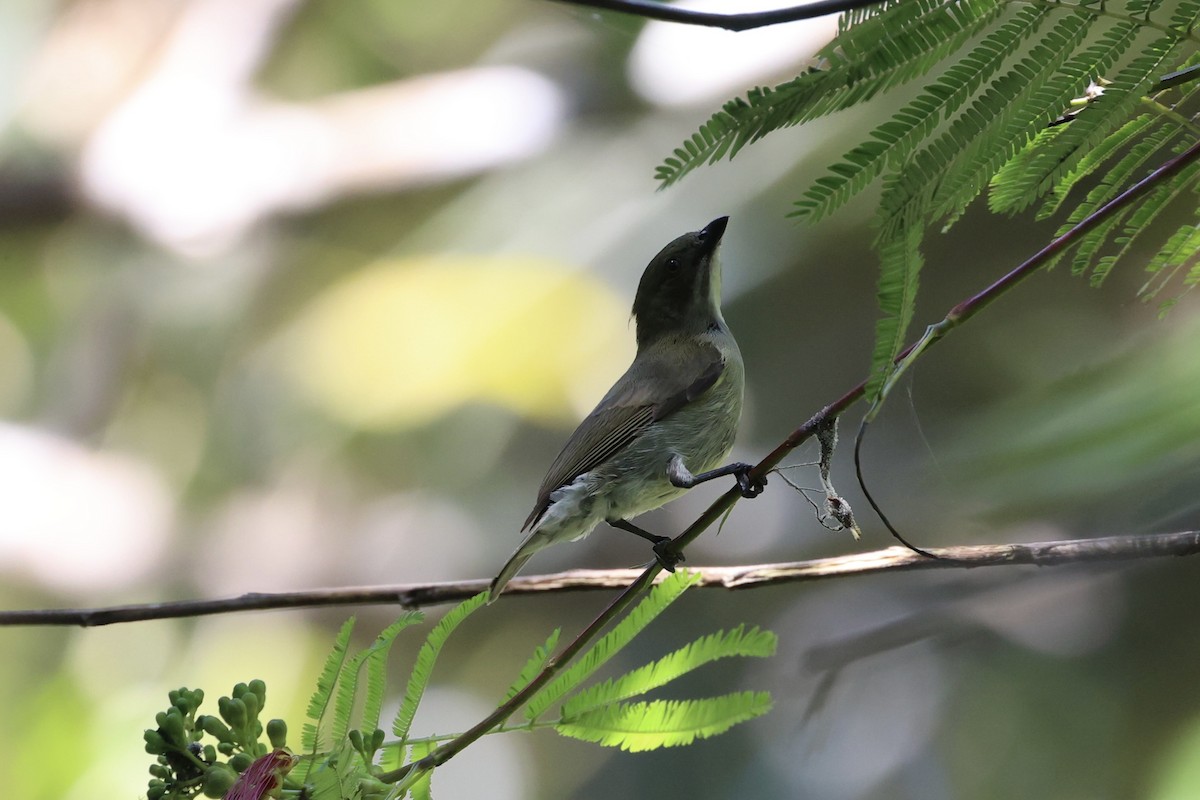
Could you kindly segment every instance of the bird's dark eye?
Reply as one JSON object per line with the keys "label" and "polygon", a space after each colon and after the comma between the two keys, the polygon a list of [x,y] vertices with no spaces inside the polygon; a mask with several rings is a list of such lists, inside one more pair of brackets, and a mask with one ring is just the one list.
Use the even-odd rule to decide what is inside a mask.
{"label": "bird's dark eye", "polygon": [[678,271],[681,265],[679,260],[675,258],[671,258],[666,262],[666,266],[669,272],[673,273]]}

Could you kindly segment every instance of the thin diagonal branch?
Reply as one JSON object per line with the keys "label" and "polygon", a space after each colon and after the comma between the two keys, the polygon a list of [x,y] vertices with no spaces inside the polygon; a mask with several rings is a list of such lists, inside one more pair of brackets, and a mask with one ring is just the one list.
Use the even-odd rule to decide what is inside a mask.
{"label": "thin diagonal branch", "polygon": [[716,27],[738,32],[819,17],[879,4],[883,0],[821,0],[792,7],[762,11],[735,13],[721,13],[693,10],[650,0],[553,0],[556,2],[623,13],[650,19],[706,27]]}
{"label": "thin diagonal branch", "polygon": [[[825,16],[879,4],[882,0],[823,0],[785,8],[754,12],[726,13],[700,11],[668,5],[654,0],[550,0],[555,2],[628,14],[648,19],[705,27],[719,28],[739,32]],[[1200,78],[1200,64],[1165,75],[1147,92],[1153,94]],[[1092,10],[1095,6],[1060,4],[1064,7]],[[1061,124],[1070,120],[1074,116],[1065,116],[1050,124]]]}

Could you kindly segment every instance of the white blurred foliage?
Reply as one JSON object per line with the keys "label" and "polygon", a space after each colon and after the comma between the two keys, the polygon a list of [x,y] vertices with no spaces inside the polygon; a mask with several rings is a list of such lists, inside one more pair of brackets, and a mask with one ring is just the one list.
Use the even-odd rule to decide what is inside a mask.
{"label": "white blurred foliage", "polygon": [[204,558],[197,558],[198,580],[211,593],[238,593],[251,586],[260,591],[292,590],[326,579],[326,570],[339,542],[338,524],[331,499],[323,496],[303,479],[264,490],[249,490],[233,495],[212,521],[213,533],[202,542]]}
{"label": "white blurred foliage", "polygon": [[465,69],[331,96],[309,104],[285,103],[261,96],[252,86],[254,74],[273,44],[278,28],[296,4],[295,0],[190,0],[145,79],[103,120],[82,151],[81,188],[96,204],[125,216],[148,237],[187,254],[200,255],[225,250],[260,219],[278,212],[311,208],[339,195],[369,189],[405,187],[467,175],[539,152],[556,136],[566,110],[561,93],[550,81],[527,69],[504,66]]}
{"label": "white blurred foliage", "polygon": [[[740,32],[722,29],[653,21],[645,26],[630,54],[628,72],[631,85],[643,99],[661,106],[702,106],[726,100],[760,82],[786,77],[836,34],[836,14],[816,18]],[[733,4],[723,0],[685,0],[671,5],[696,11],[739,13],[768,10],[789,5],[778,0],[746,0]]]}
{"label": "white blurred foliage", "polygon": [[27,572],[37,581],[57,591],[82,594],[119,588],[149,573],[160,562],[173,522],[173,501],[163,479],[143,463],[114,453],[92,451],[51,434],[9,424],[0,424],[0,506],[5,510],[0,522],[0,563],[8,570]]}
{"label": "white blurred foliage", "polygon": [[356,583],[388,583],[459,579],[465,575],[483,575],[496,568],[485,537],[504,534],[503,522],[498,523],[499,530],[482,531],[474,520],[458,506],[426,493],[414,492],[383,497],[364,508],[352,535],[344,538],[340,563],[344,580]]}

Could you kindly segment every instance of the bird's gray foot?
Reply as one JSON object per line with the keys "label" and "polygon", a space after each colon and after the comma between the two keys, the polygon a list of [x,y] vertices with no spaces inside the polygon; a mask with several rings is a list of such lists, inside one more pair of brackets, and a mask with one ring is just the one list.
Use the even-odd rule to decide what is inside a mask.
{"label": "bird's gray foot", "polygon": [[683,555],[671,549],[670,546],[673,540],[669,537],[653,534],[623,519],[612,519],[607,521],[609,525],[634,534],[652,543],[656,561],[668,572],[674,572],[676,566],[684,560]]}
{"label": "bird's gray foot", "polygon": [[745,499],[753,499],[763,492],[767,483],[766,477],[751,479],[749,474],[754,466],[743,462],[737,462],[730,465],[731,470],[734,475],[740,492]]}
{"label": "bird's gray foot", "polygon": [[682,553],[671,549],[670,546],[673,540],[668,537],[660,537],[660,541],[656,542],[652,548],[655,554],[656,560],[662,568],[669,572],[674,572],[678,564],[682,563],[685,559]]}

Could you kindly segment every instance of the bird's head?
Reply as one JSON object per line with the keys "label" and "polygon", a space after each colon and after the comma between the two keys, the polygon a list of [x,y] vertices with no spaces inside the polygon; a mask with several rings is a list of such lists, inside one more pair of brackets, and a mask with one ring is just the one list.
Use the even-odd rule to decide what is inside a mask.
{"label": "bird's head", "polygon": [[642,275],[634,301],[633,314],[636,320],[638,347],[642,347],[665,335],[692,335],[701,333],[715,324],[724,324],[720,309],[721,277],[719,246],[729,218],[719,217],[701,230],[684,234],[668,244],[653,258]]}

